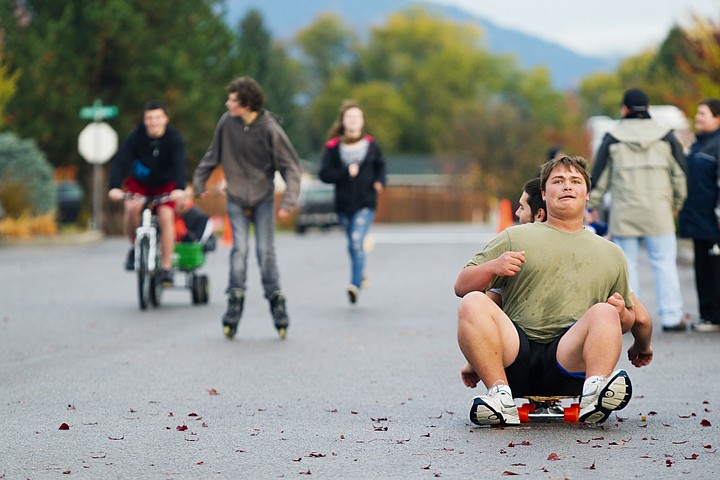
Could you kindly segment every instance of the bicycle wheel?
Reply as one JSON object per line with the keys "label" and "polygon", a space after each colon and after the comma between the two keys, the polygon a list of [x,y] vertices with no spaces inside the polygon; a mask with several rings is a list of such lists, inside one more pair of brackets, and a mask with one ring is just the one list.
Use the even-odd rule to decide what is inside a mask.
{"label": "bicycle wheel", "polygon": [[149,237],[142,237],[139,241],[139,258],[137,275],[138,273],[138,291],[139,305],[141,310],[145,310],[147,307],[150,299],[151,279],[151,273],[149,270]]}

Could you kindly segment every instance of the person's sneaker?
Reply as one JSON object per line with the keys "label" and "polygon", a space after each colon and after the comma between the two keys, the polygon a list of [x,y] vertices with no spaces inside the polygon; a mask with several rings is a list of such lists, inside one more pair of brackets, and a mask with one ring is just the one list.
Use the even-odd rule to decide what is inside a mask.
{"label": "person's sneaker", "polygon": [[240,289],[232,289],[228,295],[228,307],[222,318],[223,332],[226,337],[230,339],[234,338],[242,314],[244,303],[244,290]]}
{"label": "person's sneaker", "polygon": [[133,247],[132,246],[128,252],[125,263],[125,269],[128,271],[134,271],[135,269],[135,248]]}
{"label": "person's sneaker", "polygon": [[347,289],[348,298],[351,304],[355,304],[357,301],[359,297],[359,289],[354,285],[350,285]]}
{"label": "person's sneaker", "polygon": [[602,423],[608,418],[611,412],[624,408],[628,403],[632,395],[632,387],[630,379],[626,371],[622,369],[616,371],[608,378],[598,376],[592,377],[585,382],[580,403],[580,414],[579,421],[585,423]]}
{"label": "person's sneaker", "polygon": [[167,269],[161,269],[159,274],[159,278],[161,283],[163,287],[170,287],[172,286],[174,281],[173,278],[173,273],[171,270]]}
{"label": "person's sneaker", "polygon": [[706,320],[700,320],[699,322],[691,325],[693,331],[706,333],[707,332],[720,332],[720,324],[716,323]]}
{"label": "person's sneaker", "polygon": [[286,329],[289,324],[289,320],[286,307],[285,298],[282,292],[276,292],[269,298],[270,305],[270,309],[276,329]]}
{"label": "person's sneaker", "polygon": [[670,326],[667,326],[663,325],[661,329],[665,332],[683,332],[687,330],[687,326],[683,320],[681,320],[678,324]]}
{"label": "person's sneaker", "polygon": [[482,395],[475,397],[470,412],[470,420],[477,425],[519,425],[520,423],[517,406],[514,401],[511,393],[498,386],[493,386],[486,395]]}

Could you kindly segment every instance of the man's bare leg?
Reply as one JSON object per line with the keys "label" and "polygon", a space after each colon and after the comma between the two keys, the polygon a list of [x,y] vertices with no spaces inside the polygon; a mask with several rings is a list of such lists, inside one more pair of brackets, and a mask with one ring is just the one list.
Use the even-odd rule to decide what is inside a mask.
{"label": "man's bare leg", "polygon": [[517,356],[519,349],[519,338],[515,327],[510,320],[494,301],[482,292],[471,292],[463,297],[458,310],[458,341],[460,348],[468,362],[461,372],[464,384],[469,387],[475,387],[478,381],[482,381],[488,389],[488,394],[475,397],[470,413],[470,420],[479,425],[506,424],[519,424],[518,415],[507,380],[504,368],[512,363]]}

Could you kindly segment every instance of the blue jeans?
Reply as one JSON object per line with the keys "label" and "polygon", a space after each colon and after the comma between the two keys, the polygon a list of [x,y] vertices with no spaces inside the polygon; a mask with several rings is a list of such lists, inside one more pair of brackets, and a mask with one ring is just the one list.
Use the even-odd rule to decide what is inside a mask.
{"label": "blue jeans", "polygon": [[250,223],[253,222],[256,244],[256,253],[265,297],[269,299],[272,294],[280,290],[279,277],[275,253],[274,242],[275,221],[274,200],[272,196],[252,208],[242,206],[228,196],[227,201],[227,211],[232,230],[233,244],[230,253],[230,270],[228,292],[233,289],[246,289],[247,269],[247,258],[249,249],[248,240]]}
{"label": "blue jeans", "polygon": [[649,259],[653,270],[657,308],[661,324],[668,327],[677,325],[682,320],[683,306],[676,260],[677,254],[677,241],[675,233],[657,236],[635,237],[613,237],[613,241],[622,249],[625,254],[628,264],[631,288],[637,297],[642,301],[639,286],[638,268],[640,241],[642,240],[648,252]]}
{"label": "blue jeans", "polygon": [[351,215],[343,214],[338,214],[339,220],[346,233],[348,241],[348,250],[351,261],[351,276],[350,283],[359,289],[361,288],[366,258],[363,246],[364,241],[374,217],[375,213],[375,209],[364,208]]}

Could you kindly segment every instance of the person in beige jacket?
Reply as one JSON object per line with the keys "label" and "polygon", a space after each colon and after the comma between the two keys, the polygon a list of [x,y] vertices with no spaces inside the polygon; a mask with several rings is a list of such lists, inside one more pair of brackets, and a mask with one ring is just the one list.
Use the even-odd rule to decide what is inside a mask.
{"label": "person in beige jacket", "polygon": [[592,174],[592,187],[588,206],[594,213],[602,205],[605,194],[610,193],[609,233],[613,241],[619,245],[627,258],[632,290],[639,296],[638,260],[641,241],[647,249],[654,276],[656,300],[659,317],[664,331],[684,331],[683,306],[676,261],[677,255],[677,242],[675,230],[675,216],[684,203],[687,193],[684,158],[682,146],[671,129],[662,126],[650,117],[648,97],[641,89],[626,90],[623,100],[622,118],[613,130],[606,134],[596,154]]}

